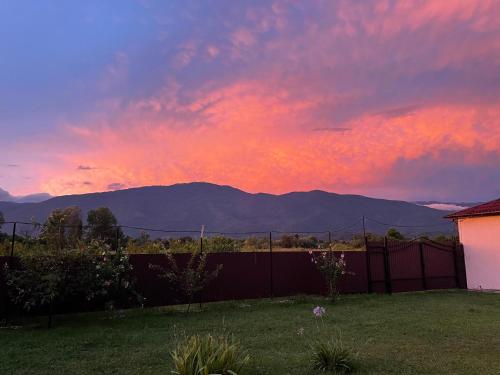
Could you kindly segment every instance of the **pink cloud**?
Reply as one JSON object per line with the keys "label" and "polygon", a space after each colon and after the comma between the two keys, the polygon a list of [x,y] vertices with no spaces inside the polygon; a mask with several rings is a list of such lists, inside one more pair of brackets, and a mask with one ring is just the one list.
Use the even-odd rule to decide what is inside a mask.
{"label": "pink cloud", "polygon": [[[435,185],[412,187],[418,176],[403,169],[410,165],[422,176],[433,176],[433,168],[438,166],[479,171],[500,159],[500,94],[498,74],[500,67],[500,30],[498,23],[500,8],[496,1],[340,2],[275,2],[261,6],[249,5],[237,10],[243,19],[227,17],[216,35],[203,35],[199,27],[190,28],[180,42],[167,46],[175,52],[161,63],[168,67],[157,77],[158,85],[147,94],[109,97],[79,120],[64,121],[56,134],[17,144],[15,149],[45,154],[45,159],[31,161],[30,167],[41,190],[54,194],[61,194],[154,184],[167,184],[197,180],[233,185],[249,191],[282,192],[320,188],[340,192],[384,195],[396,198],[408,198],[418,194],[446,194],[445,188]],[[132,58],[119,54],[101,78],[104,88],[126,79],[133,67]],[[92,184],[83,184],[79,165],[92,166],[84,181]],[[403,174],[408,183],[397,181]]]}

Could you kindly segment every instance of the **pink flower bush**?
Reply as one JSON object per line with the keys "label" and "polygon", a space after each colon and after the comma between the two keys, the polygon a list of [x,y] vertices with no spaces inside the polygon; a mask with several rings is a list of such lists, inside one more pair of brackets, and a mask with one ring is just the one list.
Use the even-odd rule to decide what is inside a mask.
{"label": "pink flower bush", "polygon": [[332,250],[331,250],[322,252],[319,256],[312,256],[311,261],[316,264],[317,267],[324,277],[327,283],[329,296],[332,301],[335,301],[337,294],[337,286],[338,282],[342,276],[348,274],[347,270],[347,266],[344,253],[343,252],[338,258]]}

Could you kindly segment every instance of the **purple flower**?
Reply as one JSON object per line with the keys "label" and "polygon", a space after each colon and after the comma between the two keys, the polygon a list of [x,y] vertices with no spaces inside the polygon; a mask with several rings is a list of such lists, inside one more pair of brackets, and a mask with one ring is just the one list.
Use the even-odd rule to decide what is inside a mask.
{"label": "purple flower", "polygon": [[321,317],[326,314],[326,309],[324,307],[318,306],[313,309],[313,314],[317,317]]}

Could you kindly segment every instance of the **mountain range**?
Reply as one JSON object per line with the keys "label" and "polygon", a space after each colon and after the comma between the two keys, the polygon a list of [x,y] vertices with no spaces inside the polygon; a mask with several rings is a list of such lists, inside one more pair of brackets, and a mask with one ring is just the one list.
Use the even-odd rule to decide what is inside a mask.
{"label": "mountain range", "polygon": [[[43,222],[53,209],[79,205],[85,218],[87,212],[91,209],[103,206],[109,207],[122,225],[170,230],[199,230],[203,224],[207,231],[233,232],[270,231],[331,231],[335,234],[344,235],[351,233],[363,233],[363,215],[367,231],[375,233],[385,233],[389,227],[397,227],[401,232],[409,234],[426,233],[451,233],[454,225],[443,218],[446,212],[402,201],[378,199],[357,195],[343,195],[317,190],[306,192],[294,192],[278,195],[259,193],[253,194],[228,186],[198,182],[165,186],[150,186],[107,192],[60,196],[37,202],[24,203],[18,202],[0,202],[0,210],[4,215],[6,221]],[[133,230],[128,228],[129,234],[134,235]]]}

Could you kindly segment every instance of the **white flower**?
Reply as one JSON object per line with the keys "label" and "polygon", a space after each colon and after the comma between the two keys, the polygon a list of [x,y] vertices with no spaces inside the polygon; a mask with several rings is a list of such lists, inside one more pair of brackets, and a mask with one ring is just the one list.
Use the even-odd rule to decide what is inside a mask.
{"label": "white flower", "polygon": [[313,314],[317,317],[322,317],[325,313],[326,315],[326,309],[324,307],[318,306],[313,309]]}

